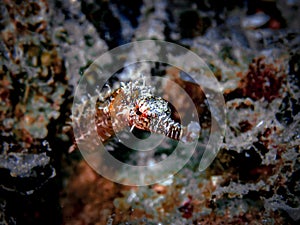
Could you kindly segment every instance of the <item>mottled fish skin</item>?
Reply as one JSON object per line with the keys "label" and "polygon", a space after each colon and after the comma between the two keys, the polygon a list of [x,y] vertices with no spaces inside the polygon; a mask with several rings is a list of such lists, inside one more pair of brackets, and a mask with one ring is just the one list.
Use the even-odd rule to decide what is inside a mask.
{"label": "mottled fish skin", "polygon": [[177,122],[171,117],[172,111],[167,101],[163,98],[154,96],[151,92],[151,88],[141,84],[138,82],[128,82],[127,84],[123,84],[121,87],[102,98],[103,100],[97,102],[96,111],[96,123],[98,134],[102,142],[106,142],[109,138],[113,137],[115,132],[121,131],[125,126],[129,126],[133,129],[134,127],[157,134],[161,134],[175,140],[179,140],[184,136],[188,136],[186,127]]}
{"label": "mottled fish skin", "polygon": [[130,109],[129,121],[131,125],[143,130],[149,131],[154,133],[166,135],[168,137],[172,139],[179,140],[181,135],[182,127],[180,123],[174,121],[171,117],[171,113],[172,113],[167,101],[160,97],[151,96],[147,96],[139,99],[136,103],[135,108]]}
{"label": "mottled fish skin", "polygon": [[168,101],[160,97],[154,96],[151,92],[151,87],[142,85],[137,81],[135,82],[130,82],[121,85],[121,87],[105,95],[105,97],[101,96],[100,100],[97,101],[96,110],[96,125],[98,134],[102,142],[106,142],[109,138],[113,137],[115,133],[123,130],[127,126],[131,127],[131,131],[135,127],[142,130],[164,135],[174,140],[193,141],[193,136],[199,137],[200,127],[196,131],[192,131],[173,119],[171,115],[174,113],[170,107]]}

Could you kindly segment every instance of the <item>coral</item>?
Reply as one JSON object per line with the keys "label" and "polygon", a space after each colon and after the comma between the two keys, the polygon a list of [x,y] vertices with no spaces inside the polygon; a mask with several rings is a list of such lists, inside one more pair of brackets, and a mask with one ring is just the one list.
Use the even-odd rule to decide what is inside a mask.
{"label": "coral", "polygon": [[273,100],[280,95],[279,91],[282,86],[283,81],[284,83],[285,75],[283,69],[274,66],[279,63],[267,64],[263,61],[266,59],[262,58],[254,59],[252,64],[249,65],[249,70],[241,80],[238,87],[242,90],[242,96],[251,98],[255,100],[258,100],[262,98],[269,102]]}
{"label": "coral", "polygon": [[[0,144],[0,168],[1,172],[0,193],[0,199],[4,198],[6,203],[3,207],[6,217],[13,225],[14,221],[30,224],[43,223],[48,220],[51,224],[60,221],[59,216],[52,217],[46,216],[56,212],[57,203],[57,192],[48,190],[57,190],[57,169],[59,156],[63,150],[59,146],[62,136],[66,137],[62,128],[65,124],[68,109],[65,108],[66,98],[70,92],[64,57],[60,54],[56,44],[51,37],[53,28],[51,22],[50,8],[47,1],[3,1],[1,5],[0,76],[1,109],[0,118],[1,139]],[[69,137],[64,139],[68,142]],[[51,150],[54,146],[55,151]]]}
{"label": "coral", "polygon": [[[233,1],[219,2],[215,0],[200,1],[136,0],[132,1],[110,0],[70,0],[38,1],[34,0],[16,1],[3,0],[0,5],[0,169],[0,224],[7,224],[219,224],[298,224],[300,202],[299,125],[299,84],[300,71],[299,30],[299,3],[295,1],[253,1]],[[138,63],[122,69],[107,82],[114,90],[121,88],[121,82],[128,84],[145,74],[155,81],[155,75],[169,80],[164,83],[157,83],[155,94],[170,102],[179,102],[180,108],[170,104],[171,116],[177,123],[190,109],[189,97],[196,106],[201,126],[201,131],[196,153],[185,167],[169,179],[149,186],[137,187],[119,185],[100,176],[85,163],[74,145],[69,152],[74,132],[81,131],[76,125],[71,129],[69,124],[74,90],[85,71],[96,58],[109,49],[128,42],[143,39],[160,39],[180,44],[192,50],[208,64],[218,80],[226,100],[226,134],[217,158],[204,173],[197,170],[211,131],[212,113],[215,117],[219,115],[211,110],[204,93],[189,75],[171,65],[165,65],[158,62]],[[106,146],[111,155],[122,162],[134,165],[149,165],[163,160],[171,154],[177,142],[169,139],[154,152],[137,153],[123,145],[115,137]],[[72,116],[75,125],[79,116],[90,116],[90,112],[86,111],[90,96],[86,96]],[[161,50],[155,46],[147,46],[141,55],[146,54],[155,60],[155,54]],[[185,56],[175,54],[169,49],[168,56],[173,63],[183,62]],[[172,89],[172,82],[178,84],[189,96],[182,96]],[[81,124],[83,137],[95,120],[94,116],[88,124]],[[147,137],[147,133],[133,128],[132,133],[139,138]],[[85,147],[92,147],[97,141],[92,139]],[[122,171],[120,175],[126,179],[128,171]],[[199,76],[210,89],[216,89]],[[201,70],[195,64],[193,73]],[[151,98],[143,101],[153,103]],[[198,128],[191,124],[190,129]]]}
{"label": "coral", "polygon": [[239,73],[238,75],[241,79],[238,84],[238,88],[233,91],[226,92],[226,96],[227,100],[241,96],[244,97],[248,97],[254,100],[264,99],[269,102],[273,101],[276,98],[280,97],[284,90],[282,87],[285,82],[286,78],[286,72],[282,66],[280,69],[281,62],[275,62],[268,64],[265,62],[267,57],[263,57],[259,57],[253,60],[249,67],[248,71],[244,74]]}
{"label": "coral", "polygon": [[[297,213],[299,208],[299,183],[296,177],[299,171],[299,127],[298,108],[299,104],[297,54],[289,55],[289,47],[277,45],[280,40],[286,40],[289,36],[280,36],[277,41],[269,40],[270,35],[266,32],[262,38],[267,44],[263,45],[266,49],[260,50],[260,40],[249,38],[248,33],[238,28],[240,19],[233,16],[229,23],[232,27],[210,27],[200,36],[180,41],[209,62],[212,69],[216,72],[226,99],[227,121],[227,130],[221,150],[213,164],[203,174],[196,170],[202,150],[200,145],[198,155],[184,168],[170,179],[147,187],[132,187],[120,186],[111,183],[114,194],[103,196],[102,189],[97,189],[98,198],[95,194],[93,183],[103,182],[103,178],[90,170],[86,164],[81,164],[72,177],[67,187],[67,195],[62,198],[62,202],[70,202],[64,212],[66,224],[78,222],[82,223],[133,224],[225,224],[292,224],[298,221]],[[196,103],[202,125],[206,123],[208,128],[210,114],[205,103],[205,97],[197,85],[176,68],[150,64],[152,73],[168,77],[186,90]],[[137,165],[146,165],[153,160],[153,155],[136,156],[121,145],[112,144],[110,153],[120,160]],[[125,69],[118,78],[128,81],[138,71],[149,72],[149,68],[138,65],[141,69]],[[188,107],[184,97],[177,96],[175,92],[163,97],[169,100],[178,99],[182,108],[176,109],[183,115]],[[95,212],[91,215],[85,210],[74,213],[77,206],[92,209],[96,208],[108,216],[104,219]],[[93,177],[92,181],[84,185],[75,177],[83,175],[87,169],[91,175],[85,177]],[[172,143],[156,153],[156,157],[161,159],[168,156]],[[142,10],[140,26],[147,28],[144,18],[156,15],[157,10],[149,11],[149,15],[144,15]],[[173,29],[168,37],[178,37],[179,30]],[[181,60],[180,56],[172,56],[174,61]],[[180,15],[178,7],[172,14]],[[111,201],[100,201],[111,196]],[[77,189],[81,195],[72,195]],[[74,202],[81,202],[82,204],[72,206]],[[140,32],[138,24],[136,31]],[[258,31],[250,30],[253,34]],[[147,32],[142,33],[147,37]],[[166,83],[166,89],[170,89]],[[88,201],[83,200],[87,197]]]}

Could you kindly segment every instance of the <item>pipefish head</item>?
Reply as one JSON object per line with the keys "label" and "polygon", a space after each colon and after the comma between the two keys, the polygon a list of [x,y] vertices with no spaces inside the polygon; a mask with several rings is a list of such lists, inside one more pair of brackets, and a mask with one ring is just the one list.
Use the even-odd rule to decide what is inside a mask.
{"label": "pipefish head", "polygon": [[135,105],[130,111],[129,116],[129,120],[134,127],[152,132],[156,132],[156,126],[158,127],[161,120],[164,119],[169,118],[171,114],[171,107],[170,109],[169,104],[167,101],[160,97],[150,96],[145,96],[136,100]]}

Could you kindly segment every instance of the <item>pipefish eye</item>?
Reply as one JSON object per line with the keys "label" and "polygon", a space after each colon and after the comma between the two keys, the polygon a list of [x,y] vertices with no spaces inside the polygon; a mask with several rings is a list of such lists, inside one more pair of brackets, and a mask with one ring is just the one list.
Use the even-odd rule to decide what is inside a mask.
{"label": "pipefish eye", "polygon": [[136,113],[138,116],[142,115],[142,113],[139,109],[139,107],[136,107]]}

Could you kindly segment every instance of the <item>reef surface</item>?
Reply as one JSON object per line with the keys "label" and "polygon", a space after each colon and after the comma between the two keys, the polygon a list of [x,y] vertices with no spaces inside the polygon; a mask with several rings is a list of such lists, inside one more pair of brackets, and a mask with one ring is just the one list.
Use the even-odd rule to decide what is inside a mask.
{"label": "reef surface", "polygon": [[[0,224],[7,224],[177,224],[298,224],[300,220],[300,113],[300,96],[299,92],[300,80],[300,4],[298,0],[284,1],[268,1],[264,0],[246,1],[233,0],[224,2],[213,0],[201,1],[159,0],[110,0],[14,1],[4,0],[0,3],[0,96],[1,100],[0,123]],[[169,41],[186,47],[201,57],[213,72],[221,86],[226,108],[226,133],[219,154],[206,171],[200,173],[198,166],[204,148],[200,144],[197,152],[186,166],[168,180],[148,186],[134,187],[117,184],[98,175],[83,159],[74,142],[71,120],[71,110],[75,89],[80,78],[92,62],[103,53],[120,45],[134,41],[148,39]],[[203,134],[210,133],[210,111],[203,95],[188,77],[172,66],[150,62],[142,71],[171,79],[183,87],[196,105]],[[174,145],[172,141],[153,154],[135,154],[129,149],[125,149],[113,139],[109,145],[110,152],[115,158],[137,165],[145,165],[162,160],[170,154]],[[115,84],[136,79],[130,70],[124,70],[111,83]],[[168,99],[177,99],[182,107],[177,111],[186,112],[185,98],[170,92]],[[206,135],[198,143],[207,143]],[[170,90],[166,83],[161,89]],[[173,60],[182,60],[176,54]]]}

